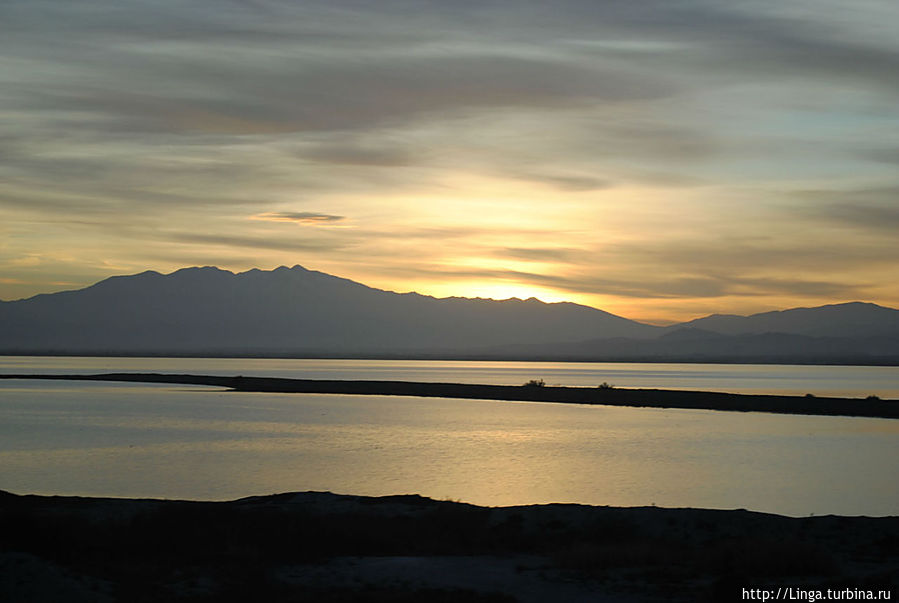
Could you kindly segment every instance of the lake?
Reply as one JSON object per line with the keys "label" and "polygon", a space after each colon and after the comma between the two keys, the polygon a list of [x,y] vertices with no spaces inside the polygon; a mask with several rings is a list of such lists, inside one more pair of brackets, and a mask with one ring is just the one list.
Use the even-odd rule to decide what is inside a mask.
{"label": "lake", "polygon": [[[899,515],[899,483],[894,470],[899,451],[899,420],[607,407],[563,404],[373,396],[242,393],[208,387],[25,380],[0,382],[0,489],[23,493],[204,499],[220,500],[286,491],[319,490],[368,495],[414,493],[487,505],[574,502],[599,505],[740,508],[798,516],[814,514]],[[753,392],[899,396],[899,370],[895,367],[814,367],[729,365],[323,360],[0,357],[0,373],[28,373],[134,371],[350,379],[386,379],[511,384],[542,377],[549,384],[594,385],[606,381],[621,386]]]}
{"label": "lake", "polygon": [[55,373],[150,372],[321,379],[391,380],[508,385],[519,385],[531,379],[544,379],[547,385],[596,386],[605,382],[621,387],[695,390],[796,395],[811,393],[821,396],[862,397],[873,395],[889,399],[899,399],[899,367],[772,365],[632,363],[376,360],[217,358],[37,357],[0,356],[0,373]]}

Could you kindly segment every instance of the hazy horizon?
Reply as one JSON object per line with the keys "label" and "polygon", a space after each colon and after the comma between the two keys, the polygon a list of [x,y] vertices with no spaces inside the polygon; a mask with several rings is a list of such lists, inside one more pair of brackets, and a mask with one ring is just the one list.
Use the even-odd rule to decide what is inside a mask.
{"label": "hazy horizon", "polygon": [[0,300],[83,287],[112,275],[212,264],[235,271],[299,264],[387,290],[460,297],[565,299],[657,325],[718,313],[742,314],[860,300],[899,308],[899,171],[899,40],[895,35],[899,6],[886,0],[861,0],[855,3],[754,0],[729,5],[705,0],[628,2],[481,2],[477,3],[312,1],[134,2],[41,0],[0,4],[0,117]]}

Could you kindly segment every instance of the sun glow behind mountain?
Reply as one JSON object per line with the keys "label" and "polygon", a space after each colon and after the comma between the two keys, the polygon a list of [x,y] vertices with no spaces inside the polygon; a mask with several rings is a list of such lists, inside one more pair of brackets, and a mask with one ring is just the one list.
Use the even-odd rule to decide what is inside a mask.
{"label": "sun glow behind mountain", "polygon": [[[450,285],[435,285],[429,288],[430,294],[436,297],[456,297],[481,298],[499,300],[504,300],[516,298],[524,300],[532,298],[549,303],[572,301],[571,296],[559,291],[524,285],[508,284],[493,282],[470,282],[463,281]],[[459,294],[462,290],[465,294]]]}
{"label": "sun glow behind mountain", "polygon": [[896,130],[899,102],[897,4],[873,0],[820,8],[820,2],[606,2],[425,4],[411,12],[405,3],[285,2],[248,3],[160,2],[123,5],[106,0],[78,3],[51,0],[0,7],[4,64],[0,103],[5,125],[0,148],[0,300],[88,285],[110,275],[211,264],[237,271],[300,264],[388,289],[442,296],[571,300],[644,321],[678,321],[716,312],[739,314],[860,299],[899,306],[899,220]]}

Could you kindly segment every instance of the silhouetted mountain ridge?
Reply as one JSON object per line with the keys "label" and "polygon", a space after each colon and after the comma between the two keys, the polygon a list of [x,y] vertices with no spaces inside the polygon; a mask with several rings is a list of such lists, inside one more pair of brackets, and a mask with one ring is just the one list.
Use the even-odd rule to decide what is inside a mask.
{"label": "silhouetted mountain ridge", "polygon": [[730,335],[691,329],[670,332],[654,339],[603,338],[552,345],[530,345],[508,346],[491,349],[488,355],[498,358],[519,359],[541,358],[547,360],[646,362],[717,362],[783,364],[899,364],[899,336],[845,337],[820,337],[783,333],[770,333]]}
{"label": "silhouetted mountain ridge", "polygon": [[798,308],[754,314],[749,316],[721,315],[717,314],[669,327],[669,330],[685,328],[697,328],[729,335],[756,334],[771,332],[816,336],[851,337],[875,336],[893,333],[899,335],[899,310],[885,307],[870,303],[856,301],[845,303],[828,305],[812,308]]}
{"label": "silhouetted mountain ridge", "polygon": [[0,353],[186,354],[193,355],[257,354],[262,355],[409,355],[529,359],[772,362],[842,362],[899,363],[899,311],[861,301],[740,316],[718,314],[663,328],[639,323],[598,309],[568,302],[546,303],[534,298],[499,300],[455,297],[437,298],[416,293],[394,293],[297,265],[266,271],[257,269],[236,273],[209,266],[184,268],[166,275],[153,271],[111,277],[80,290],[46,294],[0,304]]}
{"label": "silhouetted mountain ridge", "polygon": [[111,277],[81,290],[47,294],[3,304],[0,314],[0,348],[4,351],[84,352],[299,353],[350,353],[457,350],[516,343],[565,341],[586,335],[642,337],[654,335],[660,328],[631,321],[597,309],[570,303],[547,304],[538,300],[437,299],[417,294],[402,294],[380,290],[343,278],[295,266],[266,271],[256,269],[238,274],[212,267],[185,268],[166,275],[149,270],[136,275]]}

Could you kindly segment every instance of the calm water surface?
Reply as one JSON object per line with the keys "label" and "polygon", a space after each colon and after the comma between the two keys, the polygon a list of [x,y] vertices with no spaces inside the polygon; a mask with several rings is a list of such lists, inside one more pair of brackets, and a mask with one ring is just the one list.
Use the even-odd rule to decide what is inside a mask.
{"label": "calm water surface", "polygon": [[[413,493],[490,505],[562,502],[632,506],[644,505],[742,508],[786,514],[899,515],[899,482],[894,469],[899,450],[899,420],[872,419],[418,398],[239,393],[192,386],[25,381],[0,381],[0,489],[28,493],[219,499],[297,490],[320,490],[369,495]],[[511,363],[393,363],[354,361],[99,359],[6,359],[1,372],[137,370],[515,383],[537,377],[568,384],[617,380],[609,375],[636,376],[640,368],[700,389],[698,374],[720,368],[698,365],[614,365]],[[753,377],[745,367],[722,366],[751,382],[770,381],[771,377]],[[763,367],[762,372],[780,369],[833,369],[829,367]],[[653,382],[651,386],[672,387],[671,383]],[[676,377],[679,366],[688,372]]]}
{"label": "calm water surface", "polygon": [[161,372],[322,379],[391,380],[519,385],[531,379],[544,379],[548,385],[593,386],[606,382],[622,387],[724,391],[738,393],[768,393],[829,395],[847,397],[863,397],[874,394],[884,398],[899,399],[899,367],[697,364],[435,361],[296,359],[36,357],[0,357],[0,373],[35,373]]}

